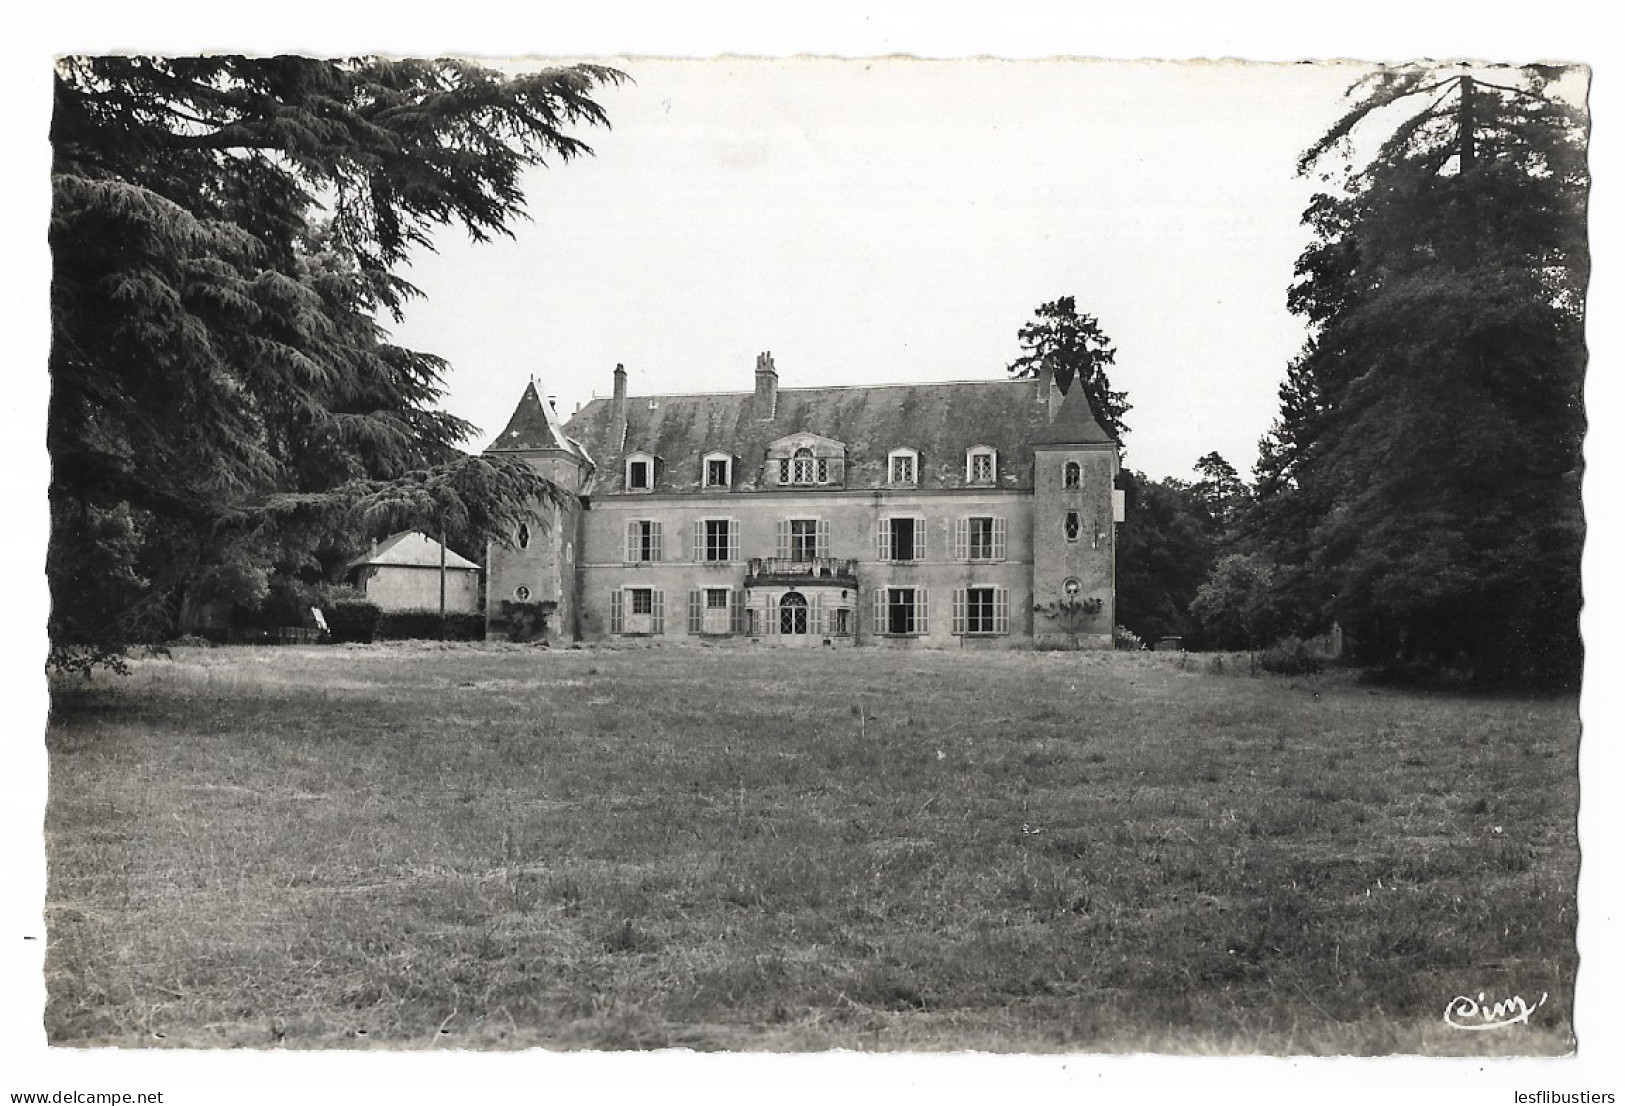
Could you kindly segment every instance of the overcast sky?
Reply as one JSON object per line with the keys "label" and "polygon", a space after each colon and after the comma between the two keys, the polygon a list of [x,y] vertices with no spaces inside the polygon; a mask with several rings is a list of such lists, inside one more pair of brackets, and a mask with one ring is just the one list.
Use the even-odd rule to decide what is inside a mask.
{"label": "overcast sky", "polygon": [[755,354],[771,349],[784,386],[1001,378],[1018,349],[1015,332],[1039,304],[1068,294],[1097,319],[1118,350],[1111,381],[1131,399],[1126,464],[1156,476],[1188,476],[1197,457],[1216,449],[1247,473],[1277,408],[1276,389],[1305,332],[1284,307],[1294,261],[1307,241],[1298,220],[1314,184],[1295,176],[1295,158],[1338,116],[1344,90],[1364,71],[1352,65],[1042,61],[629,60],[613,61],[636,81],[599,94],[613,126],[584,134],[596,156],[537,171],[527,181],[531,216],[512,240],[477,245],[448,230],[408,274],[426,293],[394,333],[399,342],[449,358],[447,407],[480,426],[479,448],[500,430],[532,373],[565,413],[609,388],[615,363],[627,365],[632,393],[750,389]]}

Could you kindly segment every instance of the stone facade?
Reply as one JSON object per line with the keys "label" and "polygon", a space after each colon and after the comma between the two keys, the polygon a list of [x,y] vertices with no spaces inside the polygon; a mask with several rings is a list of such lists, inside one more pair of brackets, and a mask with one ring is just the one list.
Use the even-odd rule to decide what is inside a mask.
{"label": "stone facade", "polygon": [[1010,648],[1040,643],[1111,647],[1114,611],[1117,446],[1100,426],[1080,388],[1063,397],[1049,379],[851,388],[780,389],[771,355],[761,355],[751,393],[630,397],[619,366],[611,398],[594,400],[564,424],[531,384],[489,454],[521,457],[568,493],[563,504],[542,504],[510,546],[492,544],[488,559],[487,620],[491,635],[504,634],[503,600],[553,601],[552,636],[567,640],[749,640],[786,646]]}

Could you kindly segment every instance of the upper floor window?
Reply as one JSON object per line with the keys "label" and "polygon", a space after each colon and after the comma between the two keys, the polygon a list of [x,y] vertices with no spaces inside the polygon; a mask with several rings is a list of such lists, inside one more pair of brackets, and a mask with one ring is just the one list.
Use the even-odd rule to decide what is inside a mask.
{"label": "upper floor window", "polygon": [[704,461],[704,487],[710,489],[719,488],[726,489],[731,487],[732,479],[732,455],[718,453],[706,454]]}
{"label": "upper floor window", "polygon": [[967,482],[973,483],[992,484],[995,480],[997,466],[996,459],[996,451],[989,447],[975,447],[967,452]]}
{"label": "upper floor window", "polygon": [[925,559],[925,519],[916,517],[883,518],[877,525],[877,558],[882,561],[911,561]]}
{"label": "upper floor window", "polygon": [[630,563],[658,562],[662,560],[662,525],[659,521],[647,520],[628,521],[626,535],[626,553],[625,560]]}
{"label": "upper floor window", "polygon": [[918,481],[918,453],[911,449],[893,450],[889,455],[889,463],[888,482],[895,485],[915,485]]}
{"label": "upper floor window", "polygon": [[1081,531],[1081,517],[1078,511],[1067,511],[1064,522],[1064,530],[1067,542],[1078,542]]}
{"label": "upper floor window", "polygon": [[1004,559],[1005,553],[1007,527],[1005,518],[992,516],[975,516],[956,520],[955,533],[955,553],[958,560],[983,561]]}
{"label": "upper floor window", "polygon": [[694,521],[693,528],[694,561],[701,563],[725,563],[739,560],[739,521],[731,519],[707,519]]}
{"label": "upper floor window", "polygon": [[1065,489],[1077,489],[1081,487],[1081,465],[1076,461],[1069,461],[1064,464],[1063,475],[1063,483]]}
{"label": "upper floor window", "polygon": [[527,549],[530,541],[530,531],[527,524],[521,523],[518,529],[517,539],[520,550]]}
{"label": "upper floor window", "polygon": [[655,476],[655,459],[647,454],[634,454],[627,458],[626,467],[625,486],[628,491],[648,491],[653,487]]}
{"label": "upper floor window", "polygon": [[810,560],[819,556],[818,529],[817,520],[805,519],[794,519],[789,522],[789,539],[788,556],[793,560]]}

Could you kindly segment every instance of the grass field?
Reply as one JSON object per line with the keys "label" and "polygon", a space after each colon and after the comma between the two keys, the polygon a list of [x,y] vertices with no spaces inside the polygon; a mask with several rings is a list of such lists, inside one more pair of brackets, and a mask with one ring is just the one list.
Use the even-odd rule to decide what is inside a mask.
{"label": "grass field", "polygon": [[[1250,677],[1236,659],[1156,654],[797,652],[736,649],[568,650],[410,643],[385,647],[186,650],[136,664],[133,676],[56,685],[50,730],[48,1032],[54,1043],[152,1046],[809,1049],[1511,1054],[1569,1052],[1574,975],[1578,724],[1574,699],[1464,696],[1367,688],[1348,678]],[[1455,995],[1546,999],[1525,1023],[1484,1033],[1451,1030],[1442,1015]]]}

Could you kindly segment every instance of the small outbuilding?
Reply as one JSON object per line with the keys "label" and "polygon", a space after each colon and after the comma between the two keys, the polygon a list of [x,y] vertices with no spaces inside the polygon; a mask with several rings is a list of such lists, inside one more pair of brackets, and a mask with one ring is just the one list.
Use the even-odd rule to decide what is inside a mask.
{"label": "small outbuilding", "polygon": [[383,611],[439,609],[443,551],[445,579],[445,608],[448,613],[474,613],[480,611],[479,566],[420,532],[408,531],[395,534],[377,543],[370,552],[349,562],[347,569],[348,579]]}

